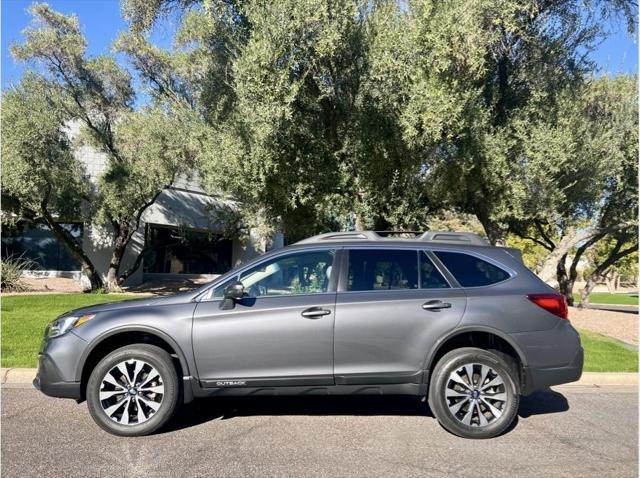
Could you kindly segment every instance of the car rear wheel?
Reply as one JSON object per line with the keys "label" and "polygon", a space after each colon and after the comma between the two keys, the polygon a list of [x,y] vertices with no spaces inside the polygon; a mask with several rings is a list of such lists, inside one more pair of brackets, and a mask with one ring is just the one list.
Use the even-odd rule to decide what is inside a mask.
{"label": "car rear wheel", "polygon": [[442,426],[452,433],[465,438],[490,438],[502,434],[515,420],[519,404],[519,387],[517,365],[511,357],[498,351],[473,348],[460,348],[445,354],[436,365],[432,378],[429,393],[429,404],[434,414]]}
{"label": "car rear wheel", "polygon": [[150,434],[167,423],[176,409],[179,393],[177,375],[170,356],[166,351],[156,346],[145,344],[137,344],[116,349],[101,360],[92,372],[87,385],[87,400],[89,411],[98,425],[110,433],[123,436],[138,436]]}

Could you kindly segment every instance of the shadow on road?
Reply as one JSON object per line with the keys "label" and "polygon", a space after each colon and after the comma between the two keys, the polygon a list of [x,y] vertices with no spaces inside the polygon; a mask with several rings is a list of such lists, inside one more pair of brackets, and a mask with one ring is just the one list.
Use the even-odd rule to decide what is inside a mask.
{"label": "shadow on road", "polygon": [[532,415],[548,414],[564,412],[570,409],[567,399],[562,394],[547,388],[546,390],[535,392],[529,396],[521,397],[518,416],[522,418],[527,418]]}
{"label": "shadow on road", "polygon": [[[405,396],[293,396],[289,397],[279,396],[254,396],[252,397],[224,397],[204,399],[198,399],[182,408],[163,432],[170,432],[195,426],[215,419],[226,420],[238,417],[292,415],[323,416],[331,415],[338,416],[344,415],[361,416],[405,416],[434,417],[428,406],[417,397]],[[534,415],[563,412],[570,409],[566,398],[560,393],[549,389],[521,398],[518,416],[524,418]]]}

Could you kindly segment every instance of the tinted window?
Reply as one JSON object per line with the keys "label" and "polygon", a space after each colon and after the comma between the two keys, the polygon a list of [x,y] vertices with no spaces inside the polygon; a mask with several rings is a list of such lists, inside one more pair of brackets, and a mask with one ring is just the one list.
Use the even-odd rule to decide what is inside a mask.
{"label": "tinted window", "polygon": [[[2,226],[1,253],[3,259],[11,257],[33,261],[33,268],[38,268],[46,270],[71,271],[77,271],[81,269],[80,264],[73,258],[64,244],[60,242],[47,225],[38,222],[34,224],[20,221],[14,226]],[[81,244],[83,235],[83,223],[57,223],[70,234],[77,243]]]}
{"label": "tinted window", "polygon": [[420,255],[420,278],[421,288],[425,289],[442,288],[448,288],[449,284],[423,251]]}
{"label": "tinted window", "polygon": [[413,289],[418,289],[417,251],[409,250],[355,250],[349,250],[348,283],[347,290],[354,291]]}
{"label": "tinted window", "polygon": [[335,253],[334,251],[314,251],[287,255],[283,257],[277,257],[269,261],[260,264],[243,273],[240,278],[249,297],[320,293],[327,292]]}
{"label": "tinted window", "polygon": [[148,225],[145,239],[144,272],[159,273],[190,274],[220,274],[225,273],[232,267],[232,241],[219,235],[206,232],[196,231],[185,228],[174,228],[162,226]]}
{"label": "tinted window", "polygon": [[509,278],[509,274],[503,270],[481,259],[467,254],[448,252],[435,252],[436,256],[442,261],[445,266],[463,287],[472,287],[488,285],[503,281]]}

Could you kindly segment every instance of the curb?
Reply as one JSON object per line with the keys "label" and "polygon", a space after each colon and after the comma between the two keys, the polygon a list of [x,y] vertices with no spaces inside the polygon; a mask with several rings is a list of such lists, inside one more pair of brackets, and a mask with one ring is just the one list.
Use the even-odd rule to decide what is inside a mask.
{"label": "curb", "polygon": [[2,384],[20,383],[21,384],[31,384],[35,377],[37,372],[37,368],[2,368],[0,371],[0,375],[2,378]]}
{"label": "curb", "polygon": [[595,372],[584,372],[579,381],[567,385],[577,384],[575,385],[592,385],[596,386],[607,385],[638,385],[638,373]]}
{"label": "curb", "polygon": [[[579,380],[566,385],[589,385],[593,386],[610,385],[638,385],[638,373],[594,372],[584,372]],[[31,384],[36,375],[37,368],[1,368],[0,375],[2,378],[2,384]]]}

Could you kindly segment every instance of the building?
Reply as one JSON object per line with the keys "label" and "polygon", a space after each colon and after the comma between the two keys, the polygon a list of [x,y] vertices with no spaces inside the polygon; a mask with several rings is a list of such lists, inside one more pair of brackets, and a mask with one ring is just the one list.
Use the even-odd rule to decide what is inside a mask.
{"label": "building", "polygon": [[[262,252],[251,236],[247,239],[223,237],[222,223],[216,221],[215,212],[225,207],[235,207],[232,201],[206,194],[199,184],[197,172],[189,176],[178,178],[171,187],[164,190],[153,204],[143,214],[140,228],[131,239],[121,265],[121,272],[128,269],[144,249],[143,261],[137,271],[128,278],[125,285],[136,285],[146,281],[164,278],[176,278],[215,277]],[[35,224],[19,223],[16,228],[4,229],[2,237],[2,257],[19,256],[32,260],[40,266],[34,274],[75,278],[79,280],[85,280],[78,265],[45,224]],[[109,230],[78,222],[71,222],[63,224],[82,244],[85,252],[102,275],[106,275],[110,257],[112,236]],[[85,165],[89,181],[96,183],[107,163],[106,155],[88,146],[81,146],[75,152],[77,159]],[[70,137],[78,134],[79,126],[75,124],[69,128]],[[280,247],[283,243],[282,235],[278,235],[272,247]]]}

